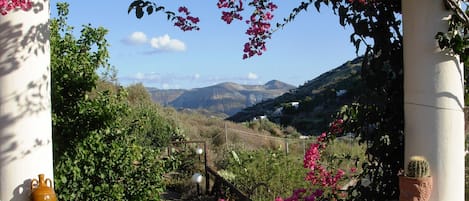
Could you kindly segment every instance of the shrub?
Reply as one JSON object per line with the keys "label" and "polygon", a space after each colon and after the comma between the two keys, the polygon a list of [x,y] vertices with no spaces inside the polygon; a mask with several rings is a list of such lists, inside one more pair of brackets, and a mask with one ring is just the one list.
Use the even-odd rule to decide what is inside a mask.
{"label": "shrub", "polygon": [[96,132],[92,133],[75,147],[73,152],[66,152],[55,168],[56,179],[55,180],[58,199],[63,200],[107,200],[111,201],[120,200],[159,200],[159,193],[164,190],[162,179],[164,171],[162,161],[158,159],[159,152],[133,143],[127,139],[117,129],[113,129],[102,132]]}
{"label": "shrub", "polygon": [[264,183],[270,189],[270,193],[264,188],[259,188],[257,192],[254,193],[252,199],[255,200],[272,200],[277,195],[282,195],[292,191],[296,187],[305,185],[304,178],[305,171],[302,167],[301,163],[295,156],[286,156],[285,153],[279,150],[269,150],[265,149],[250,151],[239,149],[234,150],[225,150],[223,160],[218,162],[219,168],[224,169],[221,171],[229,172],[233,174],[230,179],[242,192],[248,193],[257,185]]}

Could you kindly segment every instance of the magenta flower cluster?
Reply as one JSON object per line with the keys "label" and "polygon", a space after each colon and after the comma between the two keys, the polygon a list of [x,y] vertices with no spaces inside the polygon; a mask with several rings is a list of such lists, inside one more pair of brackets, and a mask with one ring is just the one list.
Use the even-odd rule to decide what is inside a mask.
{"label": "magenta flower cluster", "polygon": [[249,35],[249,40],[245,43],[243,51],[243,59],[249,58],[255,55],[262,55],[263,52],[267,50],[265,40],[271,37],[272,31],[270,22],[274,16],[272,12],[277,9],[277,5],[272,2],[264,0],[254,0],[248,4],[252,6],[256,9],[251,15],[249,20],[246,20],[246,23],[250,25],[246,32],[247,35]]}
{"label": "magenta flower cluster", "polygon": [[[343,132],[343,119],[338,119],[331,123],[328,133],[323,133],[317,138],[315,142],[311,144],[304,157],[304,168],[309,169],[305,178],[311,185],[311,189],[298,189],[294,191],[292,196],[284,199],[280,197],[276,197],[275,201],[297,201],[302,200],[306,201],[329,200],[343,196],[343,192],[339,192],[340,186],[339,182],[346,177],[346,172],[340,168],[334,169],[323,164],[321,160],[321,154],[326,148],[328,143],[334,136]],[[356,168],[351,168],[350,172],[352,173],[356,172]]]}
{"label": "magenta flower cluster", "polygon": [[235,19],[240,20],[244,19],[243,18],[240,13],[244,10],[243,4],[242,0],[234,1],[236,0],[219,0],[218,4],[217,2],[217,7],[220,9],[226,9],[229,11],[222,11],[222,15],[221,19],[227,23],[227,24],[231,24],[231,22]]}
{"label": "magenta flower cluster", "polygon": [[[246,59],[256,55],[262,55],[263,52],[267,50],[265,40],[271,37],[272,32],[271,25],[271,21],[274,17],[273,12],[277,9],[277,5],[269,0],[252,0],[247,4],[255,9],[254,10],[248,19],[244,22],[249,25],[248,30],[247,28],[246,33],[249,37],[248,42],[244,43],[243,55],[243,59]],[[233,20],[243,20],[241,13],[244,9],[242,0],[219,0],[216,6],[220,9],[223,9],[221,19],[227,23],[227,24],[231,24]]]}
{"label": "magenta flower cluster", "polygon": [[198,17],[191,16],[189,11],[187,7],[181,6],[180,8],[179,6],[178,12],[182,14],[182,16],[177,16],[175,17],[176,23],[175,21],[174,26],[179,27],[182,31],[186,31],[199,30],[199,28],[196,24],[200,21]]}
{"label": "magenta flower cluster", "polygon": [[326,166],[322,165],[320,160],[321,158],[321,151],[326,148],[327,144],[325,140],[326,136],[326,133],[322,133],[317,139],[317,143],[312,143],[309,149],[306,153],[304,157],[304,168],[310,169],[306,176],[305,180],[309,181],[314,186],[319,185],[323,187],[331,188],[334,190],[338,188],[338,181],[344,176],[345,172],[341,169],[337,169],[336,171],[332,170],[328,171]]}
{"label": "magenta flower cluster", "polygon": [[14,9],[21,9],[25,11],[29,10],[32,6],[32,4],[30,0],[0,0],[0,14],[5,15],[9,12]]}

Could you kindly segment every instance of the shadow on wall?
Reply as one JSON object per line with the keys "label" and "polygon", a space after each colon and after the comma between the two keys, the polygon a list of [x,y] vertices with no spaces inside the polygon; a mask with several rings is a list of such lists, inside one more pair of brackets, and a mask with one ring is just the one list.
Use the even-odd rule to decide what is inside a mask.
{"label": "shadow on wall", "polygon": [[[1,144],[0,155],[0,168],[27,156],[44,145],[52,144],[51,140],[45,140],[36,138],[32,146],[26,148],[21,146],[14,133],[10,130],[11,126],[17,124],[22,118],[40,113],[50,108],[50,75],[49,70],[43,72],[43,75],[38,75],[36,80],[25,83],[21,90],[5,93],[0,91],[0,140]],[[9,21],[0,21],[0,86],[8,86],[6,77],[18,70],[23,66],[19,65],[30,58],[47,53],[49,47],[48,42],[50,34],[49,27],[49,22],[32,26],[25,32],[23,24],[13,24]],[[12,193],[11,201],[29,200],[31,184],[29,179],[16,187]],[[34,1],[30,12],[36,14],[44,11],[49,2],[48,0]],[[14,112],[6,112],[7,106],[9,111],[16,111]],[[35,132],[34,128],[30,128],[31,132]],[[24,11],[14,11],[18,13]],[[10,86],[14,86],[11,82]]]}
{"label": "shadow on wall", "polygon": [[13,198],[9,201],[21,201],[30,200],[31,190],[31,179],[27,179],[20,185],[16,187],[13,193]]}
{"label": "shadow on wall", "polygon": [[[40,52],[45,53],[46,43],[50,35],[49,26],[49,22],[31,26],[25,34],[22,30],[23,24],[17,24],[13,25],[9,21],[0,23],[0,44],[2,44],[0,47],[0,64],[0,78],[10,73],[19,68],[19,63],[28,59],[32,54],[37,56]],[[30,12],[38,13],[44,10],[44,6],[48,5],[48,1],[45,0],[44,3],[33,3],[32,8]],[[20,13],[24,11],[16,11]]]}

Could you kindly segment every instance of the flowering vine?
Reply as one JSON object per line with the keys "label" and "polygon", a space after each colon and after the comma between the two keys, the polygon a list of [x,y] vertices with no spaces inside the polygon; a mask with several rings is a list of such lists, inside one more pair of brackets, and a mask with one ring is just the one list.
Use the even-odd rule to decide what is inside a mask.
{"label": "flowering vine", "polygon": [[356,172],[356,168],[353,167],[348,170],[349,175],[346,175],[346,171],[340,168],[334,167],[327,163],[332,161],[324,161],[322,154],[327,147],[328,143],[335,139],[336,136],[343,133],[343,125],[344,121],[342,119],[338,119],[330,124],[329,131],[323,133],[317,138],[315,142],[311,144],[304,157],[304,168],[308,169],[305,179],[312,185],[309,189],[300,189],[294,190],[292,195],[285,199],[278,197],[274,201],[297,201],[302,200],[306,201],[327,200],[336,200],[344,198],[346,195],[344,192],[340,191],[341,187],[341,182],[352,178],[352,174]]}
{"label": "flowering vine", "polygon": [[249,41],[245,43],[243,53],[243,59],[249,58],[255,55],[262,55],[263,52],[267,50],[265,40],[271,37],[272,31],[270,22],[274,16],[272,13],[276,8],[277,10],[277,5],[272,2],[268,1],[254,0],[248,4],[255,7],[255,11],[251,15],[249,20],[246,20],[246,23],[250,25],[246,32],[247,35],[249,35]]}
{"label": "flowering vine", "polygon": [[[248,3],[248,5],[254,8],[254,9],[249,18],[244,22],[249,25],[248,30],[247,28],[246,33],[249,37],[248,42],[244,43],[243,55],[243,59],[246,59],[256,55],[262,55],[267,49],[265,40],[270,38],[272,33],[271,25],[270,21],[274,18],[273,12],[278,8],[276,4],[269,0],[253,0]],[[241,13],[244,9],[242,0],[219,0],[216,6],[220,9],[223,9],[221,19],[227,23],[227,24],[231,24],[234,19],[239,20],[243,20]]]}
{"label": "flowering vine", "polygon": [[184,15],[179,16],[175,16],[176,22],[173,24],[177,27],[184,31],[199,30],[199,27],[195,25],[200,21],[198,17],[195,17],[191,16],[189,11],[186,7],[182,6],[178,9],[179,14],[180,13]]}
{"label": "flowering vine", "polygon": [[240,13],[244,10],[243,3],[243,1],[241,0],[236,1],[234,0],[219,0],[218,4],[217,2],[217,6],[219,9],[223,9],[222,11],[222,15],[221,19],[227,23],[227,24],[231,24],[231,22],[235,19],[240,20],[244,19],[243,18]]}
{"label": "flowering vine", "polygon": [[159,12],[164,12],[166,15],[168,20],[174,23],[174,25],[183,31],[187,31],[198,30],[200,29],[197,24],[200,22],[200,18],[189,15],[191,14],[188,8],[183,6],[180,6],[177,11],[181,15],[176,15],[176,13],[172,11],[167,11],[164,6],[158,5],[155,2],[139,0],[135,0],[129,5],[128,12],[129,13],[135,10],[135,14],[138,19],[141,19],[144,15],[145,11],[149,15]]}
{"label": "flowering vine", "polygon": [[0,13],[1,15],[5,15],[9,12],[14,9],[20,9],[26,11],[28,11],[32,6],[32,4],[30,0],[0,0]]}

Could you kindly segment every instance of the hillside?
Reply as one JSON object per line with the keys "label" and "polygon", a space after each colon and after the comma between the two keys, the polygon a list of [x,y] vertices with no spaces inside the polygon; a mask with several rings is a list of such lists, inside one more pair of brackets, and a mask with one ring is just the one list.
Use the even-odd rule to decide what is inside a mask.
{"label": "hillside", "polygon": [[163,105],[167,105],[177,108],[200,109],[204,109],[211,112],[218,113],[223,113],[228,115],[232,115],[244,108],[251,106],[257,103],[277,97],[296,87],[279,81],[273,80],[263,85],[245,85],[229,82],[219,84],[207,87],[191,89],[192,90],[163,90],[152,88],[148,88],[153,100]]}
{"label": "hillside", "polygon": [[149,88],[151,87],[147,88],[147,89],[150,94],[153,101],[165,106],[168,105],[182,94],[188,90],[180,89],[169,89],[163,90],[155,88]]}
{"label": "hillside", "polygon": [[291,125],[304,134],[317,134],[325,130],[332,117],[342,105],[351,103],[363,93],[362,88],[363,84],[360,77],[361,64],[362,58],[357,58],[342,65],[319,76],[307,82],[303,85],[274,99],[263,101],[245,109],[226,119],[235,122],[242,122],[249,121],[258,116],[266,116],[272,121],[285,125]]}

